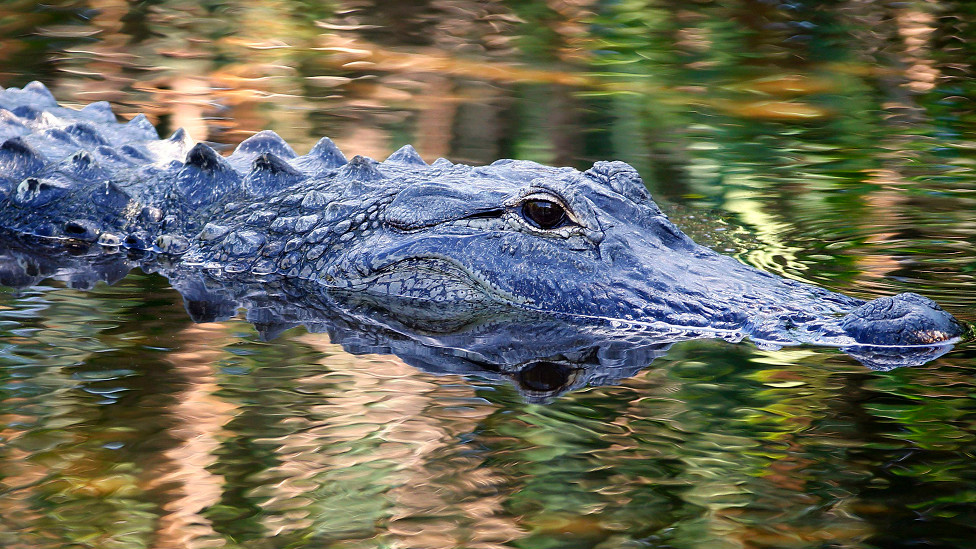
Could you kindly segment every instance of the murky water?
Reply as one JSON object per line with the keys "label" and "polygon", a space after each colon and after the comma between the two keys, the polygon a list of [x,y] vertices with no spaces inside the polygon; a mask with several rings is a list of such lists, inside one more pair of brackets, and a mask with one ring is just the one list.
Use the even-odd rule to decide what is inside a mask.
{"label": "murky water", "polygon": [[[541,399],[538,379],[425,372],[390,354],[351,355],[327,336],[296,327],[267,342],[245,319],[195,325],[165,278],[135,271],[117,284],[82,291],[56,281],[0,294],[0,545],[12,548],[641,548],[976,548],[976,350],[969,343],[924,366],[877,373],[837,350],[800,347],[771,351],[717,341],[678,342],[642,369]],[[639,168],[653,193],[691,237],[755,266],[865,298],[912,290],[932,297],[962,320],[976,321],[976,140],[976,11],[964,0],[785,2],[550,1],[130,2],[108,0],[38,4],[16,0],[0,4],[0,86],[18,86],[39,78],[67,105],[108,99],[125,119],[143,111],[165,132],[184,126],[197,138],[232,146],[259,129],[275,129],[302,153],[327,134],[347,152],[381,158],[409,141],[429,160],[442,156],[473,164],[512,156],[583,168],[596,159],[619,158]]]}

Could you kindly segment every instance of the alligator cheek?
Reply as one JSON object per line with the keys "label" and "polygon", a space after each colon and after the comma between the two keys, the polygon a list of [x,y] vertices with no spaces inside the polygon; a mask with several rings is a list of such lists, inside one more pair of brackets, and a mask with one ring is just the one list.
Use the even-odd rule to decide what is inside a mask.
{"label": "alligator cheek", "polygon": [[484,282],[476,280],[475,276],[452,262],[436,259],[419,258],[400,261],[363,278],[351,282],[352,287],[377,295],[415,299],[423,299],[440,303],[446,303],[483,300],[489,292]]}
{"label": "alligator cheek", "polygon": [[364,276],[343,281],[326,279],[328,290],[342,294],[343,301],[363,303],[392,315],[400,322],[428,331],[450,331],[508,309],[516,298],[453,261],[445,258],[415,257],[394,262]]}
{"label": "alligator cheek", "polygon": [[879,298],[860,306],[841,320],[841,326],[847,334],[860,344],[889,346],[924,345],[945,342],[961,336],[964,330],[963,326],[934,302],[915,293],[904,293],[898,295]]}

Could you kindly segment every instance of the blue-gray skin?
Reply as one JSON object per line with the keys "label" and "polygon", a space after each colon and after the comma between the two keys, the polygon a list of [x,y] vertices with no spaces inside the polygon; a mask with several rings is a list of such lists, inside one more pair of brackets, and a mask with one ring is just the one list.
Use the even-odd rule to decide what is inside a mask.
{"label": "blue-gray skin", "polygon": [[902,294],[867,302],[762,272],[694,243],[667,219],[650,197],[636,170],[623,162],[598,162],[586,172],[506,159],[481,168],[455,164],[441,158],[429,166],[407,145],[381,163],[357,156],[349,160],[325,137],[307,155],[299,156],[278,135],[265,131],[247,139],[227,158],[179,131],[162,141],[144,116],[120,125],[106,103],[94,103],[80,110],[61,108],[43,84],[35,83],[0,92],[0,225],[13,233],[99,244],[106,249],[143,250],[163,255],[186,268],[203,268],[216,277],[284,277],[303,280],[325,291],[350,293],[407,317],[442,321],[463,320],[487,311],[521,309],[566,317],[687,330],[732,340],[748,337],[760,345],[794,344],[907,346],[955,341],[963,332],[963,326],[933,302],[915,294]]}

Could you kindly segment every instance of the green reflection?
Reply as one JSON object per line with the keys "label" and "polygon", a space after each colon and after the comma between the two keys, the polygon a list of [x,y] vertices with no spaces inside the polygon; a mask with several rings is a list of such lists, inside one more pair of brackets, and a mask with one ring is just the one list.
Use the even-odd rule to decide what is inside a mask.
{"label": "green reflection", "polygon": [[[298,328],[271,342],[260,342],[246,322],[192,327],[177,296],[158,278],[135,273],[118,286],[82,292],[59,285],[0,296],[0,545],[15,547],[560,547],[803,547],[965,547],[975,538],[973,352],[965,347],[921,369],[872,373],[829,349],[765,351],[713,342],[686,342],[624,384],[571,393],[546,406],[526,404],[510,386],[424,374],[384,357],[355,357]],[[197,138],[232,145],[259,129],[273,128],[302,151],[327,134],[351,154],[385,155],[410,141],[426,156],[478,163],[511,156],[582,167],[598,159],[619,158],[638,166],[654,196],[678,203],[673,216],[695,238],[765,269],[867,297],[910,290],[934,297],[959,317],[974,321],[974,83],[976,7],[960,1],[688,2],[645,0],[554,2],[164,1],[0,5],[0,84],[10,86],[41,78],[64,102],[112,101],[125,118],[144,111],[167,132],[186,125]]]}

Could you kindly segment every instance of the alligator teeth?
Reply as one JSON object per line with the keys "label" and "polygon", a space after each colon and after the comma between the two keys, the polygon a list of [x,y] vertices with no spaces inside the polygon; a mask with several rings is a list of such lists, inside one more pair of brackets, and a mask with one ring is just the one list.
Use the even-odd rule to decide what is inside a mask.
{"label": "alligator teeth", "polygon": [[240,144],[230,157],[247,156],[255,154],[269,153],[281,158],[289,159],[293,159],[297,157],[297,153],[277,134],[269,129],[259,132],[240,143]]}
{"label": "alligator teeth", "polygon": [[178,235],[169,234],[165,234],[158,237],[155,242],[157,249],[164,254],[179,255],[187,251],[189,247],[189,242],[184,238]]}
{"label": "alligator teeth", "polygon": [[102,233],[98,238],[97,243],[105,247],[118,247],[121,243],[121,239],[116,235],[109,233]]}
{"label": "alligator teeth", "polygon": [[411,166],[427,166],[427,164],[412,145],[407,144],[402,147],[390,155],[383,163],[388,163],[401,164]]}

